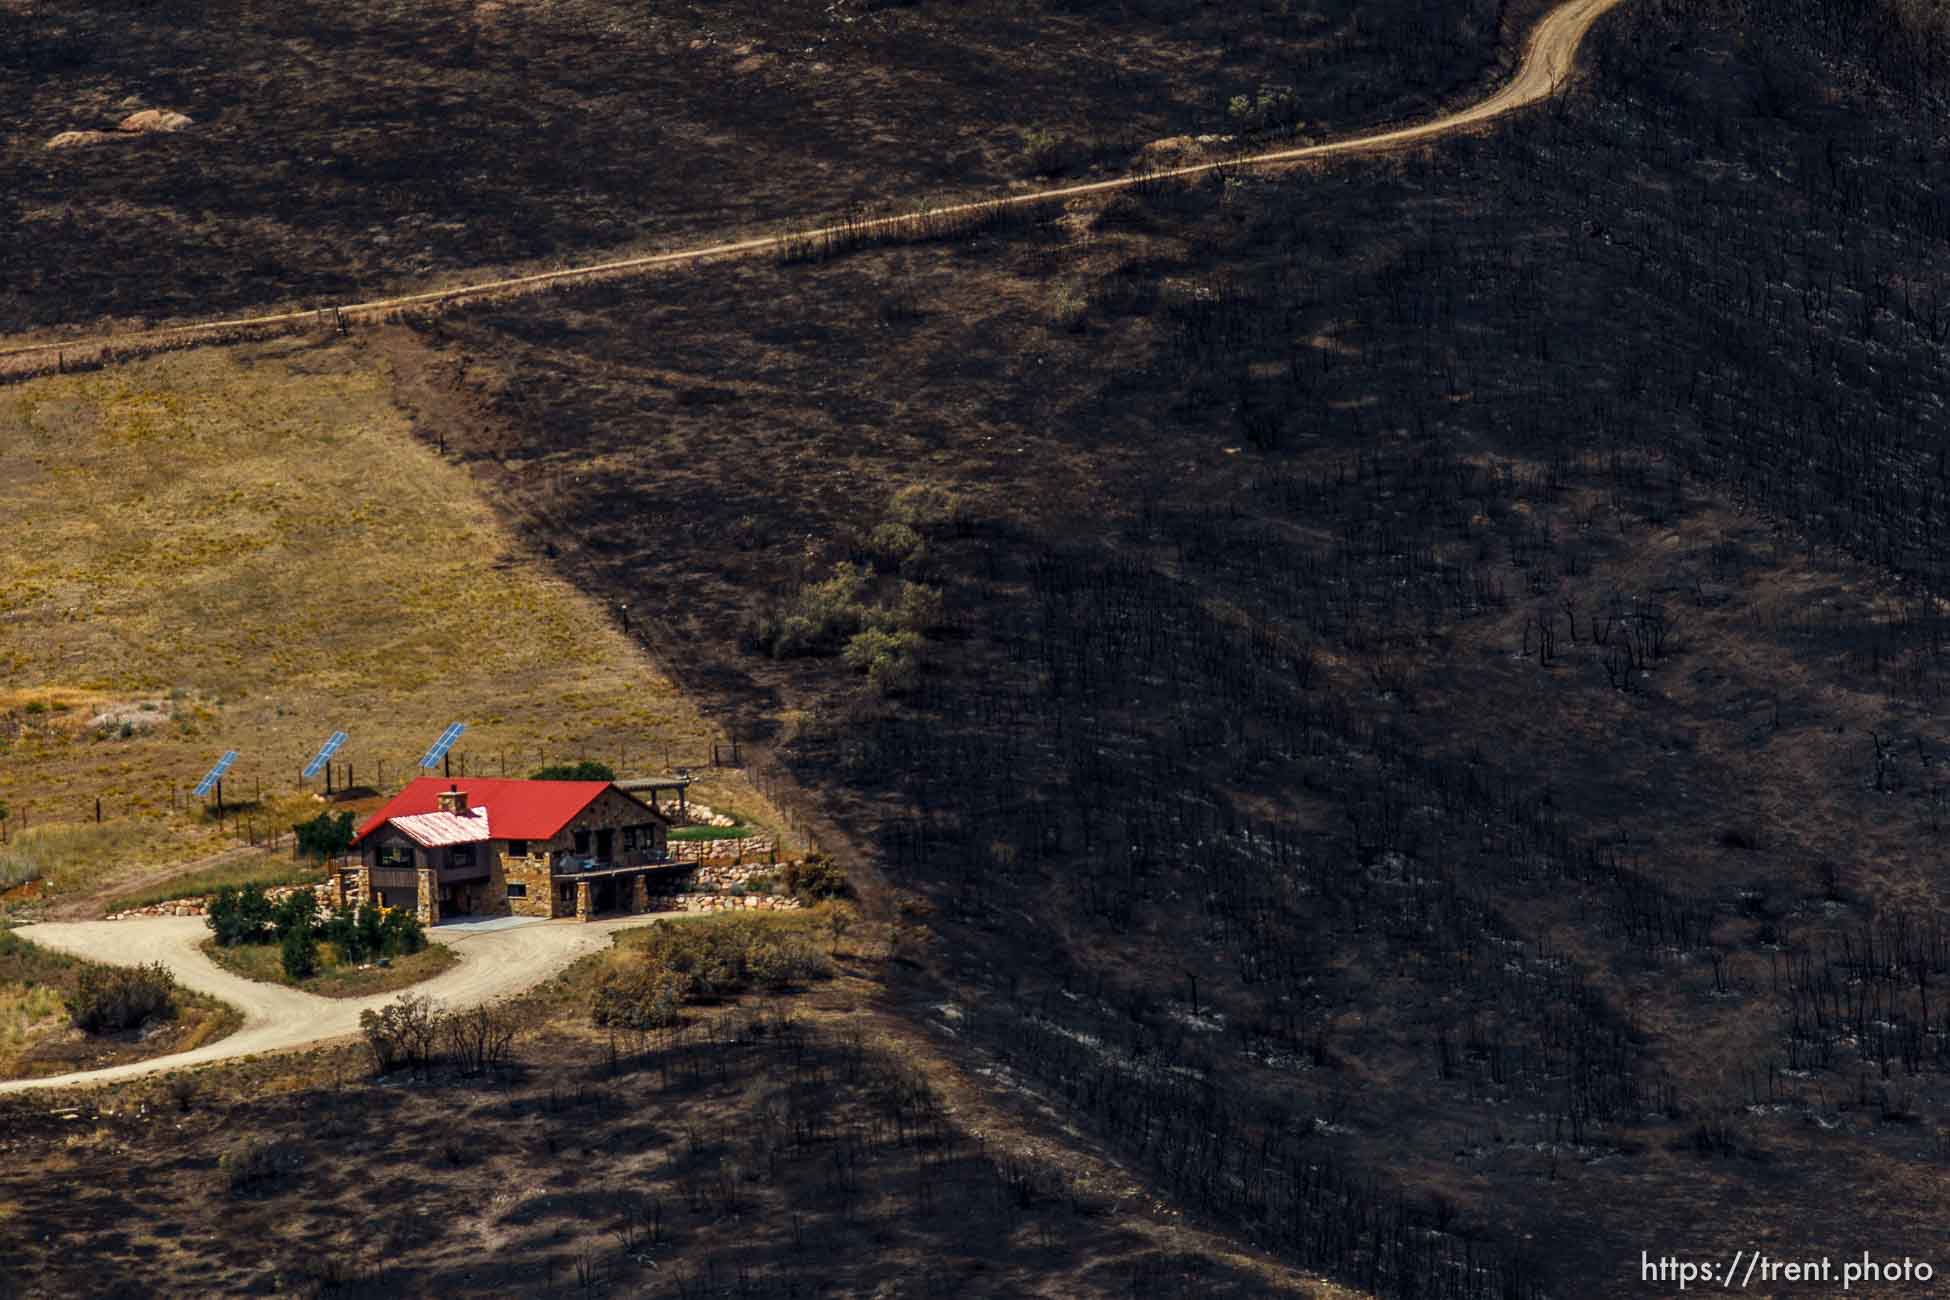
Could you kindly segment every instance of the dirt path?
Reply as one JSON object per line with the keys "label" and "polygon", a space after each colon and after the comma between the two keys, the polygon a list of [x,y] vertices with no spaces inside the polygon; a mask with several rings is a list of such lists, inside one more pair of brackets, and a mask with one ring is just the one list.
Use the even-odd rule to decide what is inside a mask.
{"label": "dirt path", "polygon": [[44,915],[50,921],[73,921],[98,918],[105,912],[110,901],[156,887],[228,862],[258,854],[263,851],[247,844],[220,850],[197,858],[176,861],[144,871],[134,876],[118,879],[83,894],[73,895],[50,894]]}
{"label": "dirt path", "polygon": [[[562,283],[701,264],[706,261],[780,252],[797,241],[891,233],[997,210],[1111,193],[1158,181],[1189,178],[1224,170],[1271,169],[1340,155],[1380,153],[1467,129],[1550,98],[1568,78],[1583,39],[1599,17],[1625,0],[1566,0],[1539,22],[1527,41],[1517,74],[1493,95],[1475,105],[1411,126],[1380,131],[1333,142],[1271,151],[1106,180],[1018,193],[986,200],[953,204],[848,224],[766,236],[340,306],[333,310],[348,323],[370,321],[399,311],[477,297],[519,294]],[[138,353],[191,342],[204,335],[293,328],[326,321],[325,312],[308,310],[207,322],[128,334],[85,338],[0,349],[0,372],[37,370],[58,355],[71,355],[77,363],[114,359],[110,350]]]}
{"label": "dirt path", "polygon": [[[340,1000],[246,979],[217,968],[196,946],[210,935],[202,918],[166,917],[116,921],[52,922],[23,927],[16,932],[35,943],[96,961],[127,965],[163,961],[184,986],[228,1001],[244,1013],[244,1023],[231,1036],[190,1051],[104,1069],[43,1078],[0,1082],[0,1093],[102,1083],[255,1054],[297,1048],[356,1033],[360,1013],[397,999],[399,992]],[[662,919],[630,916],[584,923],[568,920],[539,922],[495,931],[470,933],[434,932],[460,959],[455,967],[410,989],[450,1007],[473,1005],[527,990],[584,955],[605,948],[613,931]]]}

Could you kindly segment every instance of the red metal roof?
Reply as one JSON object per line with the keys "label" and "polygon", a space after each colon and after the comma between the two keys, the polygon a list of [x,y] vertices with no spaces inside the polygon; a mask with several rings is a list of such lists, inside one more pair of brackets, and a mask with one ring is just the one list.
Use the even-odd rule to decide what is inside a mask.
{"label": "red metal roof", "polygon": [[561,781],[517,779],[420,777],[414,780],[360,827],[353,843],[359,842],[393,818],[439,811],[438,794],[452,787],[465,793],[467,808],[485,808],[496,839],[543,840],[552,837],[612,784],[604,781]]}

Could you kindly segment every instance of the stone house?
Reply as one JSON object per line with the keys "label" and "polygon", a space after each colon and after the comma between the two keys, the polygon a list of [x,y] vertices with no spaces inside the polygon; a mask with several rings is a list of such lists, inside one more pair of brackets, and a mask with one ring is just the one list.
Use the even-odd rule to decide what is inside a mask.
{"label": "stone house", "polygon": [[604,912],[647,911],[650,893],[676,881],[685,868],[670,859],[667,836],[671,818],[610,782],[470,778],[463,782],[424,776],[413,781],[359,828],[352,843],[353,861],[341,870],[338,886],[342,901],[414,908],[422,922],[431,926],[453,916],[591,917]]}

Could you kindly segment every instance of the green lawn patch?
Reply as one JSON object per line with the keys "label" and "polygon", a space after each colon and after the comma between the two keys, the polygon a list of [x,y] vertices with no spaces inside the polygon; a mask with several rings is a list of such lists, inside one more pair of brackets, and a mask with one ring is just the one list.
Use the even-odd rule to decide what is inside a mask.
{"label": "green lawn patch", "polygon": [[745,838],[755,833],[755,828],[748,826],[720,827],[714,826],[692,826],[672,829],[668,833],[668,839],[674,841],[712,841]]}
{"label": "green lawn patch", "polygon": [[221,968],[248,979],[291,987],[328,997],[359,997],[398,990],[423,982],[451,968],[459,961],[455,953],[445,945],[429,944],[418,952],[387,959],[388,965],[381,967],[377,961],[356,965],[341,962],[335,944],[321,940],[317,947],[317,973],[303,980],[292,980],[283,969],[280,944],[274,941],[220,946],[213,937],[199,946]]}

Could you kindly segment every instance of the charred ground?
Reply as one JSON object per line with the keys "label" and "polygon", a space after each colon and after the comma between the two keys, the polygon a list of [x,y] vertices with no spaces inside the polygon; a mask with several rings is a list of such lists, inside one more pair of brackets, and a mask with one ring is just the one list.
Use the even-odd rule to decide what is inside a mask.
{"label": "charred ground", "polygon": [[[220,315],[265,304],[324,305],[452,274],[611,250],[708,242],[768,224],[833,216],[856,204],[989,193],[1032,176],[1127,165],[1137,149],[1158,138],[1266,127],[1337,131],[1428,112],[1445,98],[1474,95],[1509,67],[1541,0],[1360,4],[1345,0],[1216,7],[1183,0],[958,5],[717,3],[650,12],[615,0],[445,0],[413,7],[363,0],[318,11],[227,0],[87,1],[50,10],[14,2],[0,6],[0,222],[31,235],[0,246],[0,330]],[[49,153],[45,141],[69,129],[110,129],[138,103],[188,113],[198,125],[180,133]],[[1230,111],[1236,95],[1252,101],[1246,117]]]}
{"label": "charred ground", "polygon": [[[659,653],[776,759],[879,868],[928,938],[911,996],[966,1001],[958,1032],[1204,1214],[1365,1286],[1630,1292],[1640,1250],[1716,1251],[1768,1240],[1805,1253],[1904,1252],[1927,1240],[1950,1105],[1940,877],[1943,462],[1941,248],[1949,227],[1926,82],[1885,75],[1904,28],[1795,8],[1745,28],[1728,7],[1642,4],[1602,24],[1588,79],[1550,110],[1416,157],[1157,191],[945,246],[868,251],[818,266],[725,268],[704,291],[667,279],[424,322],[421,379],[473,414],[450,438],[581,583],[609,595],[669,593]],[[900,571],[946,593],[917,686],[883,700],[837,659],[771,659],[754,651],[769,608],[846,562],[896,567],[874,532],[899,487],[949,486],[964,502]]]}

